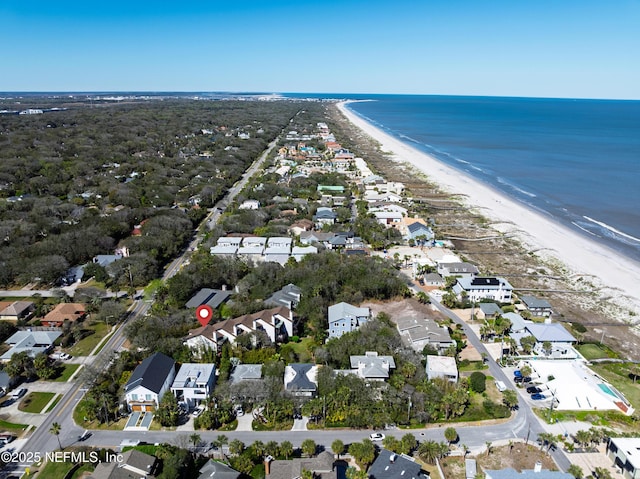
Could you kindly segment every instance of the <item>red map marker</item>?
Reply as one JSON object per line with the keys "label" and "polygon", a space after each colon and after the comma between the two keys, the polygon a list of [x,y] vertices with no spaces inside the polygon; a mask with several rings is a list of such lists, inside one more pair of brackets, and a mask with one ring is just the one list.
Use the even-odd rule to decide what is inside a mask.
{"label": "red map marker", "polygon": [[197,319],[203,327],[207,325],[212,318],[213,312],[212,308],[207,305],[200,305],[196,310],[196,317]]}

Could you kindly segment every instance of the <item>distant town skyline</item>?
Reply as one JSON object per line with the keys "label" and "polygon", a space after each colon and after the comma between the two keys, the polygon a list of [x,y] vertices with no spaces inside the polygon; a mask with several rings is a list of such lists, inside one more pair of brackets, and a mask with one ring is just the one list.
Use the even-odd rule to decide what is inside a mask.
{"label": "distant town skyline", "polygon": [[474,1],[402,0],[391,3],[378,0],[330,0],[315,2],[286,0],[229,2],[159,2],[114,0],[97,4],[68,0],[55,2],[7,0],[0,4],[1,38],[5,47],[0,68],[0,91],[230,91],[336,93],[378,93],[640,99],[640,32],[640,0],[609,2],[578,0],[519,2],[503,0]]}

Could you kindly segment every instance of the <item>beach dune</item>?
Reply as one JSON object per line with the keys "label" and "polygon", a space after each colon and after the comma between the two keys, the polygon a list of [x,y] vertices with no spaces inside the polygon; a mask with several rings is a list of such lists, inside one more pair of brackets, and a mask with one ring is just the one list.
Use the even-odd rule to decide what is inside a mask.
{"label": "beach dune", "polygon": [[[350,122],[381,144],[381,149],[391,154],[391,160],[411,165],[424,174],[444,191],[453,194],[461,194],[460,199],[466,206],[478,209],[479,213],[492,221],[511,223],[520,242],[545,260],[553,259],[565,265],[570,275],[586,276],[595,287],[602,290],[601,297],[606,297],[625,310],[640,313],[640,263],[575,232],[548,217],[509,197],[464,173],[403,142],[363,119],[347,107],[348,101],[337,103],[338,108]],[[636,317],[628,315],[628,321]]]}

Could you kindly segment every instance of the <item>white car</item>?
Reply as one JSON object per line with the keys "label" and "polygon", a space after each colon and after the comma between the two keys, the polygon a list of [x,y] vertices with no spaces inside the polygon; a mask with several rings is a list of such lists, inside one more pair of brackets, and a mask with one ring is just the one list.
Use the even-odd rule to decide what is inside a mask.
{"label": "white car", "polygon": [[385,435],[381,433],[374,433],[370,434],[370,440],[373,441],[381,441],[385,439]]}
{"label": "white car", "polygon": [[60,358],[64,360],[68,360],[72,358],[72,356],[70,354],[66,353],[61,353],[60,356]]}
{"label": "white car", "polygon": [[200,405],[192,412],[193,417],[197,417],[203,413],[205,409],[205,407],[204,405]]}

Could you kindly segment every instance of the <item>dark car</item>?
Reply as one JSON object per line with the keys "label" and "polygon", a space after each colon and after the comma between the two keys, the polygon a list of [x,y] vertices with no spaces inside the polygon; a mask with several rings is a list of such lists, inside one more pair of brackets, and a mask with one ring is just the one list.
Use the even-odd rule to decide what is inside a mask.
{"label": "dark car", "polygon": [[534,393],[536,394],[532,394],[531,397],[532,400],[542,400],[546,398],[545,396],[539,393]]}
{"label": "dark car", "polygon": [[522,383],[523,381],[523,377],[519,376],[520,377],[516,376],[518,377],[514,377],[514,382],[517,383]]}
{"label": "dark car", "polygon": [[535,386],[529,386],[526,390],[527,393],[531,394],[540,393],[542,390],[539,388]]}
{"label": "dark car", "polygon": [[521,377],[523,376],[520,370],[515,370],[514,373],[514,377]]}
{"label": "dark car", "polygon": [[522,379],[524,383],[528,383],[532,381],[532,378],[528,376],[523,377]]}
{"label": "dark car", "polygon": [[78,441],[84,441],[89,438],[92,434],[90,431],[86,430],[79,436],[78,437]]}

